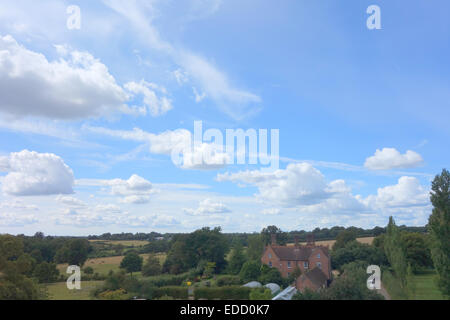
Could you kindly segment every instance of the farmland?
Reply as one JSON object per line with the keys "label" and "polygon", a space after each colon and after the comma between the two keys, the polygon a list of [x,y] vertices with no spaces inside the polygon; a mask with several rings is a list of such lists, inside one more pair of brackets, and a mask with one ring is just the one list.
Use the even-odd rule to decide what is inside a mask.
{"label": "farmland", "polygon": [[[316,245],[327,246],[331,249],[336,241],[337,240],[325,240],[323,241],[315,241]],[[366,237],[362,238],[357,238],[357,241],[364,244],[368,244],[370,245],[373,243],[374,237]],[[295,244],[291,243],[287,245],[289,246],[293,246]],[[304,245],[307,243],[302,243],[300,244]]]}
{"label": "farmland", "polygon": [[[102,275],[107,275],[111,270],[115,272],[119,271],[119,267],[122,260],[123,260],[124,256],[115,256],[111,257],[99,258],[88,259],[83,267],[91,267],[94,269],[94,273],[98,273]],[[64,274],[69,264],[58,264],[58,268],[61,274]],[[163,264],[166,258],[166,254],[155,254],[159,259],[161,264]],[[148,258],[149,254],[141,254],[140,256],[145,260]]]}

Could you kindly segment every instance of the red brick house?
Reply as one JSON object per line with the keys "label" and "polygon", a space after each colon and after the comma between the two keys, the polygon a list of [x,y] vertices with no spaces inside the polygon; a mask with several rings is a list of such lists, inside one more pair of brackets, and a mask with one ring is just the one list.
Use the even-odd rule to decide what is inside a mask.
{"label": "red brick house", "polygon": [[275,236],[272,236],[272,243],[267,246],[261,259],[262,263],[279,270],[283,277],[289,277],[298,267],[301,271],[302,275],[297,279],[296,284],[297,289],[301,291],[306,287],[315,290],[325,285],[326,286],[331,278],[331,265],[329,253],[329,248],[324,246],[316,246],[314,240],[310,239],[306,245],[300,245],[297,238],[294,246],[277,246]]}

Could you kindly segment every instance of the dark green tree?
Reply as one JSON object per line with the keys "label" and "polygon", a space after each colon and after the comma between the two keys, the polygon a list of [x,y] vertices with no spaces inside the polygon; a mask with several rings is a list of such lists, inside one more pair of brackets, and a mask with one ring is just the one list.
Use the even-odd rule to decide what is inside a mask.
{"label": "dark green tree", "polygon": [[256,234],[254,235],[250,235],[248,238],[248,244],[247,255],[249,260],[260,260],[264,251],[265,245],[262,235]]}
{"label": "dark green tree", "polygon": [[346,229],[348,230],[341,231],[338,235],[332,249],[335,250],[345,247],[346,244],[348,243],[356,240],[357,235],[355,231],[351,229]]}
{"label": "dark green tree", "polygon": [[153,276],[161,274],[161,269],[162,271],[161,265],[159,260],[155,255],[151,254],[150,254],[147,259],[147,260],[142,269],[142,274],[145,276]]}
{"label": "dark green tree", "polygon": [[396,225],[393,217],[390,217],[388,226],[384,241],[384,247],[385,253],[389,262],[395,273],[396,277],[400,280],[403,287],[406,287],[406,280],[408,264],[406,258],[406,250],[403,242],[401,238],[401,234],[399,229]]}
{"label": "dark green tree", "polygon": [[121,262],[120,267],[122,269],[126,270],[126,272],[131,274],[131,277],[133,272],[137,272],[141,271],[143,263],[143,258],[133,251],[130,252],[126,254],[126,255]]}
{"label": "dark green tree", "polygon": [[444,169],[440,175],[437,175],[432,183],[431,200],[434,208],[429,219],[429,229],[431,237],[431,247],[432,259],[439,278],[438,282],[442,293],[450,298],[450,189],[450,173],[448,170]]}
{"label": "dark green tree", "polygon": [[401,238],[405,248],[406,252],[406,256],[407,264],[411,266],[411,269],[414,273],[421,269],[434,267],[431,256],[431,251],[428,245],[427,236],[423,234],[410,232],[401,232]]}
{"label": "dark green tree", "polygon": [[55,258],[58,263],[67,263],[70,265],[74,265],[82,267],[86,261],[89,253],[92,248],[88,240],[84,239],[71,239],[61,248],[57,252]]}
{"label": "dark green tree", "polygon": [[258,280],[261,273],[261,263],[258,261],[247,261],[243,265],[239,275],[242,281],[245,283],[252,281],[256,281]]}
{"label": "dark green tree", "polygon": [[233,248],[230,256],[228,265],[228,269],[230,273],[235,275],[239,274],[239,273],[242,268],[242,267],[246,260],[246,258],[243,251],[243,247],[240,241],[237,241],[233,244]]}
{"label": "dark green tree", "polygon": [[50,283],[55,282],[58,278],[60,273],[56,266],[57,265],[53,263],[43,262],[35,266],[33,273],[33,277],[37,279],[39,283]]}
{"label": "dark green tree", "polygon": [[264,244],[267,245],[271,243],[272,239],[272,235],[276,235],[276,241],[278,245],[286,245],[287,243],[288,237],[288,233],[284,232],[279,228],[276,226],[268,226],[261,231],[261,233],[263,240]]}
{"label": "dark green tree", "polygon": [[33,264],[33,260],[30,255],[24,253],[23,248],[23,243],[20,238],[8,235],[0,235],[0,300],[36,300],[42,298],[42,295],[36,283],[25,275],[30,272]]}

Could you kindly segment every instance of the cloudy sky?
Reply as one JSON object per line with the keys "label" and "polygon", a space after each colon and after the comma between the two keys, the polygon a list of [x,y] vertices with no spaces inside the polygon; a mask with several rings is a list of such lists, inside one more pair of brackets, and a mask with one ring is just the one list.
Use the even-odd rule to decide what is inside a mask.
{"label": "cloudy sky", "polygon": [[[430,180],[445,167],[449,168],[450,144],[450,40],[449,2],[444,0],[427,1],[353,1],[192,0],[14,1],[0,0],[0,233],[33,234],[37,231],[55,235],[84,235],[108,232],[187,232],[203,226],[222,226],[225,232],[261,230],[264,226],[275,224],[285,230],[338,226],[383,227],[392,214],[400,224],[424,226],[431,211],[429,200]],[[261,164],[219,165],[213,162],[175,164],[171,158],[172,152],[191,140],[195,121],[201,121],[205,130],[250,129],[279,129],[279,170],[266,171]],[[369,30],[366,25],[368,6],[375,3],[381,8],[382,30]],[[205,143],[192,153],[209,151],[217,146]],[[74,14],[73,5],[80,7],[80,29]]]}

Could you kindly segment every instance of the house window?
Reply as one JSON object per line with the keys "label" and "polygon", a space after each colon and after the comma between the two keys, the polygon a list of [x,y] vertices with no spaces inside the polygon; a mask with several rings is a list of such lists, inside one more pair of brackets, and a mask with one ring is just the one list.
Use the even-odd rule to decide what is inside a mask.
{"label": "house window", "polygon": [[316,262],[318,263],[316,264],[319,269],[322,269],[322,266],[320,262]]}
{"label": "house window", "polygon": [[270,259],[272,258],[272,254],[270,252],[268,255],[269,260]]}
{"label": "house window", "polygon": [[287,274],[288,278],[291,274],[289,271]]}
{"label": "house window", "polygon": [[288,268],[293,268],[291,267],[291,263],[289,260],[287,264]]}
{"label": "house window", "polygon": [[307,269],[308,269],[309,265],[308,266],[308,262],[304,262],[304,268]]}
{"label": "house window", "polygon": [[320,259],[321,255],[320,257],[320,252],[317,256],[318,259]]}
{"label": "house window", "polygon": [[272,267],[272,262],[269,262],[268,266],[269,264],[269,267]]}

